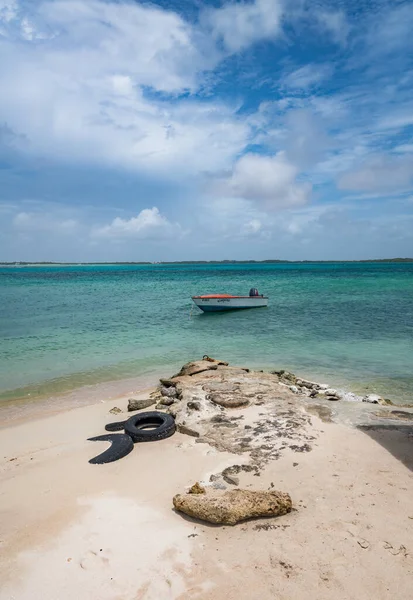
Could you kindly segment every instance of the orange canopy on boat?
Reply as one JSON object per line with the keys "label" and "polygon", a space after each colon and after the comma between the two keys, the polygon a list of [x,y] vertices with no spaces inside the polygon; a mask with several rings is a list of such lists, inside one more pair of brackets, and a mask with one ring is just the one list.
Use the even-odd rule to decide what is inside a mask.
{"label": "orange canopy on boat", "polygon": [[215,299],[224,298],[237,298],[240,296],[236,296],[227,294],[212,294],[208,295],[194,296],[196,298],[211,298]]}

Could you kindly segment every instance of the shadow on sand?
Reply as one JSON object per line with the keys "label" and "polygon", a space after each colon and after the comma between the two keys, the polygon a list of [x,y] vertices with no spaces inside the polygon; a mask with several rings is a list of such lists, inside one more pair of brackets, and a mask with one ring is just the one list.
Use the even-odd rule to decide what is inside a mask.
{"label": "shadow on sand", "polygon": [[394,424],[372,425],[362,425],[357,428],[369,435],[374,440],[388,450],[393,456],[399,460],[408,468],[413,471],[413,424]]}

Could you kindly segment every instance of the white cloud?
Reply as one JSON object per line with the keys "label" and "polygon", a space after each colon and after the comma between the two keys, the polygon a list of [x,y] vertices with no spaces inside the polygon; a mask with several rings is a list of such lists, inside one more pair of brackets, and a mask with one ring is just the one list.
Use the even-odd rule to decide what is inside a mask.
{"label": "white cloud", "polygon": [[182,230],[179,224],[174,224],[170,222],[160,213],[158,208],[154,207],[151,209],[144,209],[135,217],[128,219],[124,219],[117,217],[108,225],[94,228],[91,233],[92,238],[129,239],[131,238],[143,240],[156,240],[167,239],[182,235]]}
{"label": "white cloud", "polygon": [[396,129],[394,130],[403,129],[409,126],[413,125],[413,107],[411,104],[406,111],[396,111],[392,110],[391,114],[384,116],[379,122],[377,126],[378,129],[387,130]]}
{"label": "white cloud", "polygon": [[247,154],[241,157],[235,165],[231,175],[218,183],[216,190],[219,193],[254,201],[261,202],[269,209],[298,206],[306,203],[311,189],[310,183],[297,183],[298,169],[291,163],[287,159],[283,151],[273,156],[266,156],[254,154]]}
{"label": "white cloud", "polygon": [[332,65],[308,64],[293,71],[286,75],[282,81],[282,85],[285,87],[297,90],[306,90],[315,86],[327,78],[332,74],[333,70]]}
{"label": "white cloud", "polygon": [[18,213],[13,220],[13,225],[18,231],[26,233],[46,233],[55,235],[66,234],[72,234],[78,229],[78,223],[75,219],[69,218],[60,218],[57,216],[46,213],[33,213],[23,211]]}
{"label": "white cloud", "polygon": [[394,192],[407,190],[413,185],[413,163],[409,157],[401,156],[397,157],[381,154],[368,157],[360,166],[341,175],[338,181],[338,187],[344,190],[348,190],[372,192]]}
{"label": "white cloud", "polygon": [[[205,36],[175,13],[151,6],[134,3],[97,0],[58,1],[52,2],[39,2],[28,21],[22,15],[21,24],[26,41],[22,43],[14,37],[0,42],[0,52],[14,59],[0,62],[0,114],[10,127],[27,135],[26,152],[59,160],[113,165],[143,172],[166,173],[172,177],[229,167],[235,157],[249,141],[250,131],[248,124],[236,115],[237,107],[210,100],[179,99],[178,103],[172,95],[197,90],[202,70],[215,66],[218,55],[211,40],[205,42]],[[48,38],[40,43],[37,39],[47,31]]]}
{"label": "white cloud", "polygon": [[237,52],[260,40],[275,39],[281,32],[282,6],[280,0],[256,0],[251,2],[228,3],[219,8],[208,10],[204,15],[204,21],[207,26],[211,27],[212,35],[217,39],[222,41],[226,49],[232,52]]}
{"label": "white cloud", "polygon": [[388,56],[394,54],[400,62],[402,58],[399,53],[404,54],[411,44],[412,38],[411,34],[413,25],[413,8],[412,4],[408,2],[399,4],[390,2],[386,7],[384,4],[383,11],[378,11],[371,20],[364,39],[365,47],[364,59],[368,61],[372,61],[372,56],[378,57]]}
{"label": "white cloud", "polygon": [[346,15],[343,11],[323,10],[315,10],[313,14],[314,18],[318,21],[320,27],[322,28],[330,34],[335,42],[343,45],[346,43],[350,30]]}
{"label": "white cloud", "polygon": [[91,75],[94,68],[98,74],[115,72],[120,69],[134,77],[139,83],[166,92],[179,92],[197,87],[196,80],[198,71],[214,63],[214,53],[207,54],[201,50],[202,44],[197,42],[197,32],[176,13],[150,5],[135,3],[98,0],[78,0],[72,1],[58,0],[52,3],[41,1],[38,13],[40,20],[57,33],[57,38],[61,42],[54,57],[50,57],[49,65],[55,67],[59,65],[67,68],[66,72],[78,77],[84,75]]}
{"label": "white cloud", "polygon": [[18,4],[17,0],[0,0],[0,22],[2,21],[8,23],[16,17],[18,13]]}
{"label": "white cloud", "polygon": [[399,145],[394,148],[394,152],[401,153],[413,153],[413,144],[402,144],[400,145]]}
{"label": "white cloud", "polygon": [[262,228],[262,224],[260,220],[258,219],[253,219],[249,221],[244,225],[243,230],[246,234],[256,234],[260,232]]}

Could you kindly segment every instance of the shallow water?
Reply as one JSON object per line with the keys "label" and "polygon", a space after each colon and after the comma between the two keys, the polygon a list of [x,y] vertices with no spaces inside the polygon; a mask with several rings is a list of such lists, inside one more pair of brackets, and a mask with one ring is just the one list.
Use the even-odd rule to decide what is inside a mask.
{"label": "shallow water", "polygon": [[[168,375],[187,360],[207,354],[235,363],[264,368],[284,368],[358,392],[376,392],[397,401],[413,402],[413,263],[310,263],[306,264],[136,265],[17,267],[0,267],[0,400],[51,395],[98,382],[163,372]],[[191,304],[190,295],[218,292],[247,294],[251,286],[271,297],[268,308],[226,313],[204,314]]]}

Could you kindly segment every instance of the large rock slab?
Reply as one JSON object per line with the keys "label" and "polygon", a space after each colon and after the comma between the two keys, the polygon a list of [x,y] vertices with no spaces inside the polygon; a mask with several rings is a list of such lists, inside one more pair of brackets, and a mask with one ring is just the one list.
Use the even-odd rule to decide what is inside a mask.
{"label": "large rock slab", "polygon": [[209,395],[209,399],[214,403],[225,408],[236,408],[248,406],[250,402],[248,398],[244,397],[240,394],[231,396],[232,395],[219,394],[215,393]]}
{"label": "large rock slab", "polygon": [[129,399],[128,402],[128,411],[134,411],[139,410],[150,407],[151,406],[156,403],[156,399]]}
{"label": "large rock slab", "polygon": [[198,361],[190,362],[185,364],[177,374],[173,376],[172,380],[177,377],[190,376],[209,370],[216,370],[218,366],[227,366],[228,363],[206,357],[205,359]]}
{"label": "large rock slab", "polygon": [[239,489],[222,492],[214,491],[203,494],[178,494],[172,499],[175,509],[192,517],[215,524],[232,525],[251,518],[264,517],[272,517],[284,515],[291,511],[292,503],[290,495],[279,491],[255,491]]}

